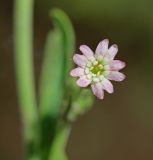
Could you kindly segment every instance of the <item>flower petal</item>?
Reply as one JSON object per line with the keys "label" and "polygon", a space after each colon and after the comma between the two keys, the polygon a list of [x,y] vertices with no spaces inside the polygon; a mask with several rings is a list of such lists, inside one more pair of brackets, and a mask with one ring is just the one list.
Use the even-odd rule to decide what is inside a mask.
{"label": "flower petal", "polygon": [[123,73],[116,71],[110,71],[108,75],[107,76],[108,79],[110,80],[119,81],[123,81],[125,79],[125,75]]}
{"label": "flower petal", "polygon": [[93,59],[94,58],[94,54],[92,50],[86,45],[81,45],[80,47],[80,51],[84,54],[85,57],[86,55],[87,59]]}
{"label": "flower petal", "polygon": [[81,76],[77,81],[77,85],[81,87],[87,87],[91,82],[91,80],[87,79],[86,76]]}
{"label": "flower petal", "polygon": [[113,60],[116,55],[118,51],[118,46],[116,44],[112,45],[108,50],[108,52],[105,56],[105,59],[109,60]]}
{"label": "flower petal", "polygon": [[91,85],[92,91],[93,93],[97,98],[102,99],[104,98],[104,92],[102,86],[102,84],[98,82],[99,83],[95,83]]}
{"label": "flower petal", "polygon": [[84,75],[84,69],[80,67],[76,68],[72,70],[71,69],[70,75],[74,77],[79,77]]}
{"label": "flower petal", "polygon": [[87,61],[86,57],[83,55],[75,54],[73,57],[73,59],[75,63],[76,64],[81,67],[84,67],[86,65]]}
{"label": "flower petal", "polygon": [[109,93],[113,93],[114,91],[112,83],[107,79],[105,78],[103,78],[102,82],[101,82],[104,90],[105,90]]}
{"label": "flower petal", "polygon": [[105,39],[99,43],[97,47],[95,52],[96,56],[103,56],[107,53],[108,49],[109,40],[107,39]]}
{"label": "flower petal", "polygon": [[110,70],[115,71],[117,71],[122,69],[126,66],[125,62],[123,62],[119,60],[113,60],[110,65]]}

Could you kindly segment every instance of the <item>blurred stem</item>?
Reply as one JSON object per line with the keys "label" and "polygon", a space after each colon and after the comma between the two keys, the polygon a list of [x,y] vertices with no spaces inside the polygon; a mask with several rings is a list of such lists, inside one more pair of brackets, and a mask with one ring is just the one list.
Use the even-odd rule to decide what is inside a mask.
{"label": "blurred stem", "polygon": [[31,160],[38,160],[39,156],[37,155],[38,151],[39,144],[38,143],[39,133],[38,118],[36,102],[35,89],[34,77],[33,64],[33,54],[32,56],[33,48],[33,37],[32,39],[33,31],[32,27],[33,17],[33,0],[15,0],[14,9],[14,21],[15,43],[15,57],[16,73],[18,92],[19,98],[19,102],[21,113],[23,124],[23,131],[24,141],[26,149],[26,159]]}
{"label": "blurred stem", "polygon": [[49,156],[49,160],[68,160],[66,153],[66,146],[69,135],[71,128],[70,124],[59,124],[57,128],[53,143],[52,142],[51,150]]}
{"label": "blurred stem", "polygon": [[54,136],[57,123],[57,121],[63,99],[63,95],[64,89],[63,91],[64,86],[63,77],[63,68],[64,62],[63,64],[64,58],[62,40],[62,35],[61,31],[57,28],[53,29],[55,30],[49,32],[47,36],[45,47],[45,52],[41,75],[40,80],[40,88],[39,109],[40,113],[42,134],[41,141],[41,150],[43,158],[43,159],[47,159],[51,144]]}

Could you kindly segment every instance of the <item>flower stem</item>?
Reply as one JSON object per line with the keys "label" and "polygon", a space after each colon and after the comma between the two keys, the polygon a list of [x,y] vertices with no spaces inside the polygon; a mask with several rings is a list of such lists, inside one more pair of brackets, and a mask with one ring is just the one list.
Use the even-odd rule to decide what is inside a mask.
{"label": "flower stem", "polygon": [[19,103],[23,125],[23,136],[26,149],[26,159],[31,160],[38,160],[39,156],[37,155],[38,151],[39,143],[39,128],[37,108],[36,104],[35,87],[34,79],[33,62],[33,55],[32,57],[33,49],[33,31],[32,27],[33,17],[33,0],[15,0],[14,9],[14,17],[15,47],[15,55],[16,75],[18,91],[19,99]]}
{"label": "flower stem", "polygon": [[49,156],[49,160],[68,160],[65,150],[67,142],[71,128],[72,127],[68,124],[62,124],[62,125],[60,124],[57,129],[54,139],[51,149]]}

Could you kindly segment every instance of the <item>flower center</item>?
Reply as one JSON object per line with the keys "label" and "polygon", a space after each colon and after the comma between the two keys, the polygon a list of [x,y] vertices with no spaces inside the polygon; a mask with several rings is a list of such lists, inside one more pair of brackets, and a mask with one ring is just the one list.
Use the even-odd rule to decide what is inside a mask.
{"label": "flower center", "polygon": [[90,69],[91,72],[96,75],[100,75],[104,72],[104,68],[102,64],[99,62],[97,64],[93,65]]}

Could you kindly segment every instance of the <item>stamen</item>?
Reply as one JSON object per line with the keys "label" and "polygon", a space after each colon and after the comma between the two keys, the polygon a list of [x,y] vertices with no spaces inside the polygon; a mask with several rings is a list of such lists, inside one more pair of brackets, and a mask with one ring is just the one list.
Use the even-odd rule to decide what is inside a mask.
{"label": "stamen", "polygon": [[96,77],[96,74],[92,73],[92,76],[95,77]]}
{"label": "stamen", "polygon": [[99,68],[102,69],[103,69],[103,65],[101,64],[99,64]]}
{"label": "stamen", "polygon": [[88,60],[87,67],[91,67],[92,65],[93,64],[89,61]]}
{"label": "stamen", "polygon": [[100,80],[100,79],[96,77],[94,78],[93,79],[94,82],[99,82]]}
{"label": "stamen", "polygon": [[103,68],[104,68],[102,64],[100,62],[96,61],[94,61],[94,64],[91,68],[90,66],[90,71],[94,74],[98,76],[102,74],[104,70]]}
{"label": "stamen", "polygon": [[101,71],[98,71],[97,73],[98,77],[101,73]]}
{"label": "stamen", "polygon": [[92,75],[90,74],[88,74],[87,77],[88,79],[92,79]]}
{"label": "stamen", "polygon": [[104,76],[102,75],[99,77],[101,81],[103,80]]}
{"label": "stamen", "polygon": [[89,68],[86,68],[85,71],[86,74],[89,74],[90,73]]}
{"label": "stamen", "polygon": [[98,61],[94,60],[96,61],[93,61],[93,64],[96,65],[98,64]]}
{"label": "stamen", "polygon": [[94,69],[94,67],[92,67],[91,66],[90,71]]}

